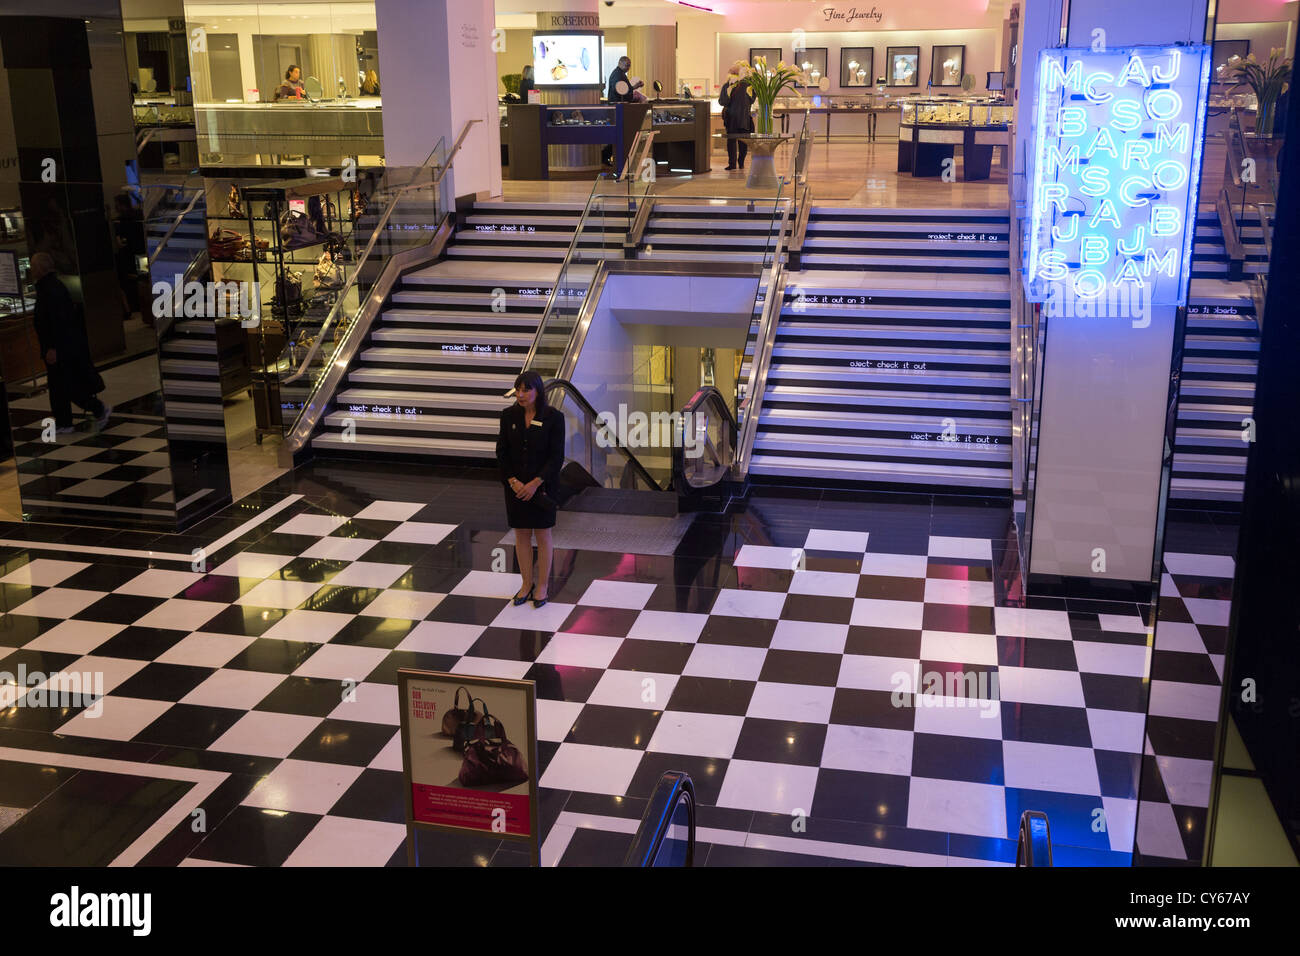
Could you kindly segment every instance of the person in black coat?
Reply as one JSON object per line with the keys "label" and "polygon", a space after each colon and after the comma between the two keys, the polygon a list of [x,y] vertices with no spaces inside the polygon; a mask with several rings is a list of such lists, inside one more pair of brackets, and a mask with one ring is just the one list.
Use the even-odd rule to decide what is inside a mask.
{"label": "person in black coat", "polygon": [[[547,601],[553,549],[551,531],[556,521],[555,500],[564,453],[564,419],[562,413],[547,405],[542,380],[537,372],[529,370],[520,374],[515,381],[517,401],[502,412],[496,451],[504,493],[509,524],[516,532],[516,553],[523,585],[512,601],[517,607],[531,598],[534,607],[541,608]],[[537,575],[533,574],[533,538],[537,543]]]}
{"label": "person in black coat", "polygon": [[738,78],[727,82],[719,96],[719,103],[724,106],[723,117],[724,129],[728,134],[728,170],[743,169],[748,150],[747,144],[743,139],[735,138],[737,134],[753,133],[754,126],[751,110],[753,102],[749,84],[746,80]]}
{"label": "person in black coat", "polygon": [[91,357],[84,319],[58,275],[52,257],[42,251],[32,256],[29,273],[36,293],[33,321],[46,367],[51,412],[55,420],[57,432],[65,433],[73,430],[71,406],[73,402],[95,417],[98,426],[103,427],[112,410],[96,397],[104,387]]}

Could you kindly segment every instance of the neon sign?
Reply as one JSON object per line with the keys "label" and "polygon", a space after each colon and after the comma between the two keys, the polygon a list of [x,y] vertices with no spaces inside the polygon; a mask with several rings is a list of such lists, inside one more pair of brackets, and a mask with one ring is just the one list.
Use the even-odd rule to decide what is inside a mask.
{"label": "neon sign", "polygon": [[1211,57],[1208,45],[1132,47],[1096,52],[1086,48],[1047,49],[1040,55],[1035,123],[1035,156],[1026,289],[1029,300],[1045,301],[1065,286],[1073,297],[1089,299],[1121,291],[1155,304],[1186,304],[1198,196]]}

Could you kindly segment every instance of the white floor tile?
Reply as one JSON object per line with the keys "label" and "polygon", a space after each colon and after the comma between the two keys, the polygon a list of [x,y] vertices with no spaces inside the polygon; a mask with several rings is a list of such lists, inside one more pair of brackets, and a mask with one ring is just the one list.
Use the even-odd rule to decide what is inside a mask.
{"label": "white floor tile", "polygon": [[1170,803],[1177,806],[1209,807],[1213,777],[1213,760],[1165,756],[1155,758],[1160,770],[1160,776]]}
{"label": "white floor tile", "polygon": [[537,659],[537,663],[580,667],[607,668],[623,642],[622,638],[560,632],[553,635]]}
{"label": "white floor tile", "polygon": [[852,598],[856,596],[861,577],[857,573],[837,572],[813,570],[805,570],[794,573],[789,589],[789,594],[820,595],[828,597]]}
{"label": "white floor tile", "polygon": [[182,698],[181,703],[187,704],[245,710],[251,710],[285,680],[284,675],[241,670],[217,670]]}
{"label": "white floor tile", "polygon": [[671,697],[678,679],[677,675],[635,671],[607,670],[598,681],[587,703],[611,706],[636,708],[650,710],[663,710]]}
{"label": "white floor tile", "polygon": [[777,621],[770,647],[774,649],[843,654],[847,641],[849,625],[787,620]]}
{"label": "white floor tile", "polygon": [[642,757],[641,752],[618,747],[609,747],[568,743],[562,743],[539,781],[541,787],[560,790],[617,795],[622,796],[626,793]]}
{"label": "white floor tile", "polygon": [[1207,555],[1172,552],[1166,551],[1163,557],[1165,569],[1171,574],[1232,579],[1235,575],[1235,562],[1233,557],[1225,555]]}
{"label": "white floor tile", "polygon": [[919,602],[866,598],[855,598],[850,624],[857,626],[865,626],[917,630],[923,626],[924,604]]}
{"label": "white floor tile", "polygon": [[493,627],[550,632],[556,631],[564,624],[575,605],[549,602],[540,608],[536,608],[529,602],[517,607],[509,603],[504,606],[492,623]]}
{"label": "white floor tile", "polygon": [[922,631],[921,659],[927,661],[997,666],[998,661],[997,638],[993,635],[959,632]]}
{"label": "white floor tile", "polygon": [[172,598],[150,611],[135,622],[135,626],[182,630],[190,632],[199,630],[227,606],[217,602],[199,601],[177,598]]}
{"label": "white floor tile", "polygon": [[539,740],[555,742],[563,741],[572,728],[585,704],[578,702],[560,701],[540,698],[537,701],[537,724]]}
{"label": "white floor tile", "polygon": [[[66,620],[45,631],[24,646],[26,649],[49,652],[81,655],[88,654],[124,629],[127,625],[85,621]],[[14,649],[5,647],[5,652]]]}
{"label": "white floor tile", "polygon": [[207,667],[222,667],[254,641],[255,637],[196,632],[184,638],[155,659],[160,663]]}
{"label": "white floor tile", "polygon": [[171,598],[203,578],[204,574],[188,571],[171,570],[154,568],[147,570],[118,588],[113,593],[161,598]]}
{"label": "white floor tile", "polygon": [[361,683],[390,654],[386,649],[352,645],[328,644],[319,648],[293,672],[294,676],[330,679],[353,682],[352,686]]}
{"label": "white floor tile", "polygon": [[642,611],[627,635],[630,639],[667,641],[681,643],[695,643],[709,618],[707,614],[667,611],[647,611]]}
{"label": "white floor tile", "polygon": [[832,530],[810,529],[804,545],[807,550],[850,552],[860,556],[865,552],[868,545],[868,533]]}
{"label": "white floor tile", "polygon": [[1100,628],[1105,631],[1146,634],[1150,629],[1143,621],[1142,616],[1135,614],[1128,615],[1114,614],[1098,614]]}
{"label": "white floor tile", "polygon": [[53,587],[91,565],[87,563],[41,558],[36,558],[22,566],[0,578],[0,583],[28,586]]}
{"label": "white floor tile", "polygon": [[172,702],[109,696],[99,702],[99,716],[91,716],[95,711],[94,707],[83,711],[58,727],[57,733],[74,736],[123,741],[133,738],[165,713],[173,706]]}
{"label": "white floor tile", "polygon": [[1202,654],[1206,653],[1206,647],[1195,624],[1189,622],[1159,621],[1155,631],[1155,645],[1157,650]]}
{"label": "white floor tile", "polygon": [[739,716],[667,711],[661,717],[647,747],[648,751],[722,759],[731,759],[745,719]]}
{"label": "white floor tile", "polygon": [[513,598],[521,590],[522,578],[518,573],[471,570],[456,585],[450,593],[460,595],[493,598]]}
{"label": "white floor tile", "polygon": [[1076,707],[1085,707],[1085,702],[1080,675],[1076,672],[1041,668],[1027,668],[1001,665],[998,672],[1000,698],[1005,701]]}
{"label": "white floor tile", "polygon": [[753,718],[819,723],[829,723],[836,688],[810,685],[767,682],[757,682],[748,706],[747,716]]}
{"label": "white floor tile", "polygon": [[400,542],[433,545],[439,543],[458,526],[457,525],[407,521],[390,532],[383,540]]}
{"label": "white floor tile", "polygon": [[460,656],[466,654],[483,633],[486,626],[436,621],[423,621],[414,626],[401,643],[397,645],[397,650]]}
{"label": "white floor tile", "polygon": [[912,703],[915,709],[913,729],[916,733],[939,734],[980,739],[1002,739],[1001,707],[999,700],[925,694],[916,698]]}
{"label": "white floor tile", "polygon": [[814,813],[813,803],[816,788],[818,768],[814,767],[741,760],[731,760],[725,775],[716,806],[792,815],[798,812],[808,816]]}
{"label": "white floor tile", "polygon": [[1000,636],[1065,640],[1072,640],[1072,635],[1067,611],[1005,607],[998,606],[994,612],[994,624],[996,633]]}
{"label": "white floor tile", "polygon": [[1189,614],[1194,622],[1199,625],[1222,626],[1226,627],[1230,624],[1231,601],[1227,600],[1192,598],[1183,598],[1183,602],[1187,608]]}
{"label": "white floor tile", "polygon": [[361,767],[286,758],[257,783],[243,801],[242,805],[274,810],[320,814],[326,814],[356,780],[362,771]]}
{"label": "white floor tile", "polygon": [[1102,674],[1143,678],[1149,677],[1151,658],[1151,649],[1145,645],[1118,644],[1077,640],[1073,645],[1078,669],[1081,673]]}
{"label": "white floor tile", "polygon": [[924,598],[927,603],[958,605],[972,607],[994,607],[994,584],[990,582],[943,578],[928,578],[925,585]]}
{"label": "white floor tile", "polygon": [[928,560],[926,555],[910,555],[868,552],[863,556],[861,571],[862,575],[925,578],[927,573]]}
{"label": "white floor tile", "polygon": [[1206,685],[1167,681],[1153,680],[1151,684],[1149,710],[1151,716],[1173,717],[1214,722],[1218,720],[1221,689],[1219,684]]}
{"label": "white floor tile", "polygon": [[417,513],[426,507],[425,503],[413,502],[385,501],[374,501],[355,515],[357,519],[392,521],[408,521]]}
{"label": "white floor tile", "polygon": [[618,580],[597,580],[592,582],[576,604],[582,605],[615,608],[643,609],[653,594],[656,584]]}
{"label": "white floor tile", "polygon": [[422,620],[438,606],[445,594],[398,589],[386,590],[360,612],[362,615],[410,620]]}
{"label": "white floor tile", "polygon": [[994,785],[920,777],[913,777],[910,781],[907,826],[912,828],[1006,839],[1008,835],[1004,787]]}
{"label": "white floor tile", "polygon": [[281,609],[293,609],[302,604],[323,587],[323,583],[284,580],[271,578],[260,582],[234,602],[238,605]]}
{"label": "white floor tile", "polygon": [[464,657],[451,668],[450,673],[521,680],[531,667],[530,661],[511,661],[478,657]]}
{"label": "white floor tile", "polygon": [[351,688],[351,693],[344,696],[339,704],[329,716],[334,719],[382,724],[397,727],[400,723],[399,701],[396,686],[389,684],[362,682]]}
{"label": "white floor tile", "polygon": [[410,569],[410,565],[357,561],[352,563],[330,579],[329,584],[333,586],[350,586],[368,588],[388,588]]}
{"label": "white floor tile", "polygon": [[1005,785],[1012,788],[1100,796],[1101,790],[1095,758],[1091,748],[1008,740],[1003,742],[1003,758]]}
{"label": "white floor tile", "polygon": [[349,614],[308,610],[292,610],[261,634],[264,639],[293,641],[309,643],[326,643],[343,629],[354,617]]}
{"label": "white floor tile", "polygon": [[[66,620],[76,615],[105,596],[103,592],[57,587],[51,587],[11,610],[9,614],[62,619]],[[213,605],[215,614],[219,606]]]}
{"label": "white floor tile", "polygon": [[211,572],[215,574],[251,578],[266,578],[280,571],[285,565],[294,560],[294,556],[252,552],[242,552],[226,561]]}
{"label": "white floor tile", "polygon": [[831,724],[827,728],[826,738],[820,765],[825,768],[909,776],[912,770],[913,732],[901,730]]}
{"label": "white floor tile", "polygon": [[845,654],[842,659],[837,682],[837,687],[878,691],[897,692],[903,695],[910,695],[917,692],[920,675],[919,662],[915,659]]}
{"label": "white floor tile", "polygon": [[250,711],[241,718],[210,746],[209,750],[257,756],[284,758],[301,744],[308,734],[320,724],[321,718],[281,713]]}
{"label": "white floor tile", "polygon": [[1181,836],[1181,831],[1171,804],[1161,802],[1141,801],[1137,813],[1137,848],[1144,856],[1168,858],[1178,860],[1187,860],[1187,852]]}
{"label": "white floor tile", "polygon": [[285,860],[283,866],[330,867],[383,867],[404,844],[407,830],[404,825],[386,822],[327,816],[321,820]]}
{"label": "white floor tile", "polygon": [[683,676],[707,677],[734,680],[756,681],[762,671],[767,652],[764,648],[714,644],[696,644],[683,669]]}
{"label": "white floor tile", "polygon": [[736,567],[752,567],[785,570],[792,570],[799,566],[803,558],[802,549],[743,544],[732,563]]}
{"label": "white floor tile", "polygon": [[1095,709],[1090,709],[1086,712],[1093,749],[1137,754],[1141,752],[1146,717],[1143,713]]}
{"label": "white floor tile", "polygon": [[343,524],[347,522],[348,518],[338,515],[304,513],[296,516],[283,523],[275,529],[277,533],[289,535],[298,535],[320,537],[330,534]]}
{"label": "white floor tile", "polygon": [[1118,852],[1132,853],[1134,849],[1138,803],[1136,799],[1102,796],[1102,805],[1105,817],[1110,850]]}
{"label": "white floor tile", "polygon": [[747,589],[736,589],[722,588],[711,611],[712,615],[778,620],[786,599],[785,592]]}
{"label": "white floor tile", "polygon": [[377,544],[377,540],[366,538],[324,537],[302,553],[302,557],[327,560],[356,561]]}

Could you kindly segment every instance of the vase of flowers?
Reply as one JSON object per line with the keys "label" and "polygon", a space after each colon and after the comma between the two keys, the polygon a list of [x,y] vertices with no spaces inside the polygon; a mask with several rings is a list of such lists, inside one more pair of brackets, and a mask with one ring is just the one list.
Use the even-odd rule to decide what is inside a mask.
{"label": "vase of flowers", "polygon": [[1277,99],[1288,87],[1292,69],[1292,60],[1284,57],[1282,48],[1272,48],[1267,65],[1260,64],[1252,53],[1243,60],[1240,56],[1232,56],[1227,63],[1227,74],[1239,84],[1244,82],[1254,91],[1257,103],[1256,126],[1255,133],[1258,138],[1272,138],[1275,120]]}
{"label": "vase of flowers", "polygon": [[769,68],[765,57],[757,57],[742,76],[748,82],[754,100],[758,108],[755,134],[760,135],[771,135],[773,131],[773,106],[776,98],[782,90],[793,85],[801,74],[799,70],[781,61],[773,68]]}

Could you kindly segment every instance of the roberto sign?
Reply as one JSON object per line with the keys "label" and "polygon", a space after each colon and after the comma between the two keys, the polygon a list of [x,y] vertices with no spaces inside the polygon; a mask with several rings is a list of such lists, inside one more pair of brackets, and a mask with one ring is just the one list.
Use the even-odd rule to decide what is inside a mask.
{"label": "roberto sign", "polygon": [[1035,156],[1027,286],[1030,300],[1045,301],[1066,282],[1075,297],[1092,298],[1120,290],[1136,293],[1152,304],[1181,305],[1186,301],[1199,186],[1211,49],[1203,46],[1133,47],[1117,50],[1047,49],[1040,56],[1035,124]]}

